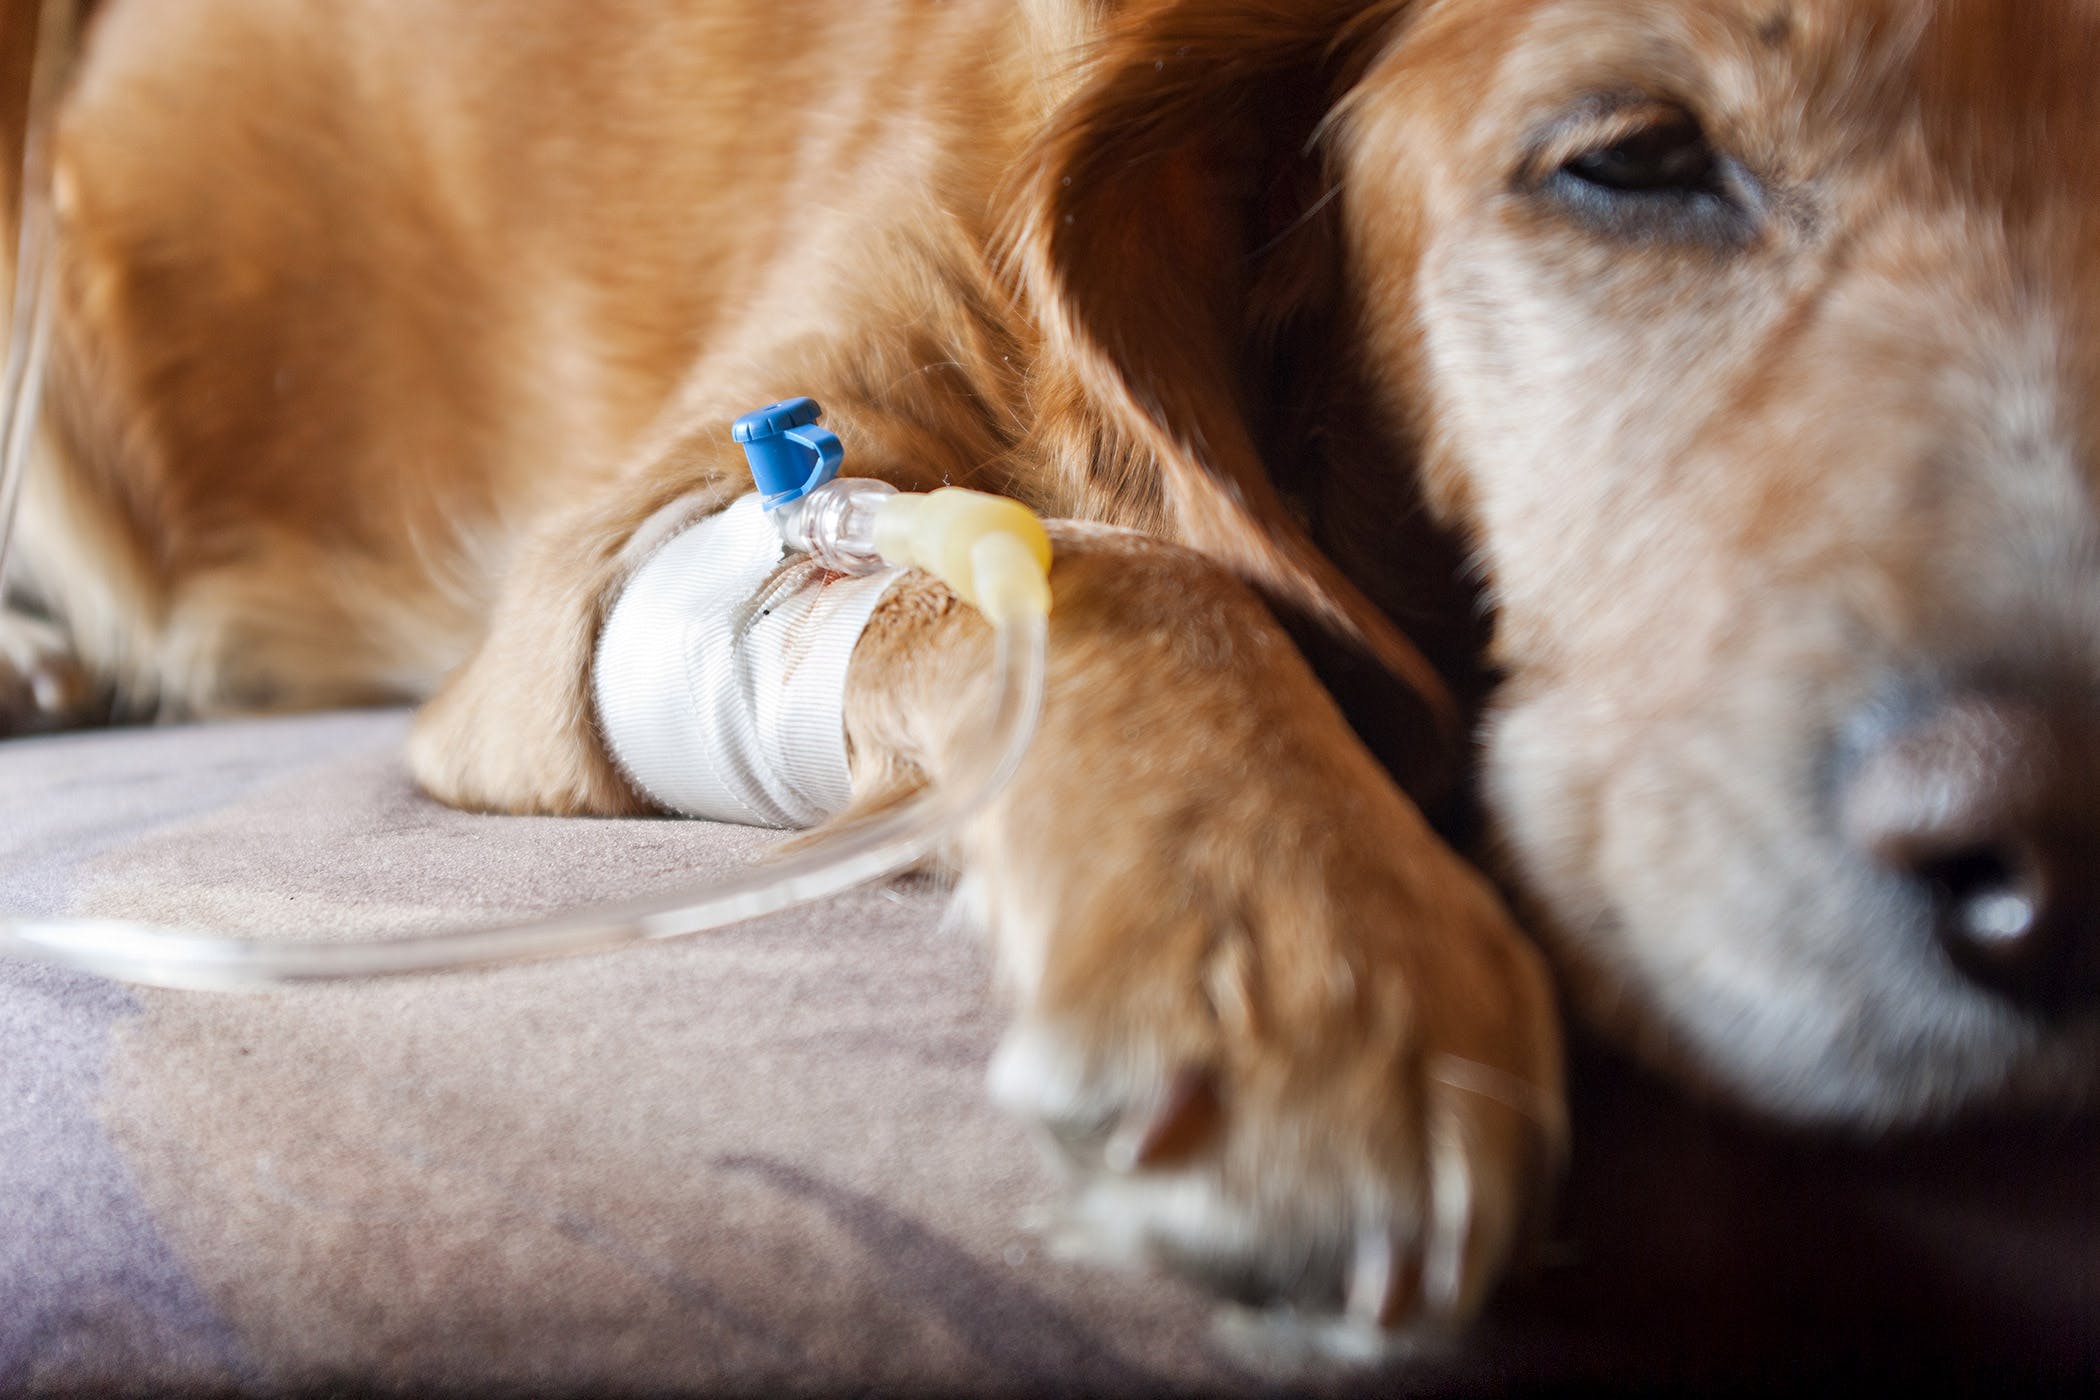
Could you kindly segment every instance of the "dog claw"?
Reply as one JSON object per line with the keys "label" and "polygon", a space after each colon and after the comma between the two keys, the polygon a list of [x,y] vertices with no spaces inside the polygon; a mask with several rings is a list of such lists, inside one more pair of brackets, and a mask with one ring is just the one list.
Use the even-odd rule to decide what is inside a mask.
{"label": "dog claw", "polygon": [[1432,1243],[1422,1269],[1422,1289],[1429,1307],[1442,1317],[1458,1316],[1465,1310],[1469,1285],[1468,1264],[1476,1207],[1473,1170],[1455,1133],[1444,1133],[1433,1138],[1430,1155],[1431,1183],[1430,1224]]}
{"label": "dog claw", "polygon": [[1126,1172],[1159,1168],[1190,1157],[1212,1138],[1222,1124],[1223,1112],[1214,1076],[1207,1070],[1185,1067],[1172,1076],[1161,1099],[1147,1110],[1133,1113],[1106,1146],[1106,1163],[1113,1171]]}
{"label": "dog claw", "polygon": [[74,726],[93,717],[97,699],[95,687],[59,632],[50,624],[10,612],[0,612],[0,736],[34,733]]}
{"label": "dog claw", "polygon": [[1367,1230],[1357,1238],[1347,1295],[1347,1312],[1352,1318],[1382,1330],[1393,1329],[1413,1312],[1420,1292],[1420,1267],[1414,1253],[1393,1229]]}

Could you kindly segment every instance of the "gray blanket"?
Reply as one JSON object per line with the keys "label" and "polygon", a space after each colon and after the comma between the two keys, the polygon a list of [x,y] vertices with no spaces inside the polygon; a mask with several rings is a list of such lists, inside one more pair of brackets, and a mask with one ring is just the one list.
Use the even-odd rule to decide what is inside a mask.
{"label": "gray blanket", "polygon": [[[692,941],[490,972],[235,996],[137,990],[0,961],[0,1393],[811,1392],[1260,1392],[1276,1378],[1220,1337],[1207,1302],[1166,1278],[1058,1260],[1025,1225],[1053,1182],[1025,1133],[985,1105],[981,1070],[999,1029],[981,948],[942,920],[942,894],[922,881],[879,890]],[[1520,1380],[1736,1377],[1803,1368],[1966,1366],[2033,1379],[2083,1379],[2100,1359],[2100,1141],[2090,1129],[2042,1125],[1891,1152],[1767,1141],[1606,1068],[1577,1107],[1586,1150],[1538,1269],[1474,1338],[1321,1386],[1345,1391],[1493,1391]],[[0,909],[127,916],[281,938],[411,935],[680,886],[756,858],[769,837],[700,823],[483,818],[443,810],[413,792],[398,760],[405,718],[385,712],[0,744]]]}

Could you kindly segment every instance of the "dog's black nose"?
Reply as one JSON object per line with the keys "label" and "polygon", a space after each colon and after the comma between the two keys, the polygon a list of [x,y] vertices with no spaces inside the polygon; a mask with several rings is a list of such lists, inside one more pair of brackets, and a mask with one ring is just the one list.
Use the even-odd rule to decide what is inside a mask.
{"label": "dog's black nose", "polygon": [[1852,754],[1840,796],[1840,826],[1857,851],[1925,890],[1933,902],[1937,937],[1956,965],[1975,982],[2035,1009],[2061,1010],[2100,1001],[2100,787],[2094,783],[2100,735],[2052,710],[2011,697],[1971,692],[1874,720]]}

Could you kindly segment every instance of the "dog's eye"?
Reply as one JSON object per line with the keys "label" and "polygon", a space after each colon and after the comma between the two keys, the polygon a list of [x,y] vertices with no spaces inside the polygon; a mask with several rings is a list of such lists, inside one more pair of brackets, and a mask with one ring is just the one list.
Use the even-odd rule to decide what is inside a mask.
{"label": "dog's eye", "polygon": [[1633,195],[1674,194],[1685,197],[1719,192],[1721,176],[1718,160],[1696,122],[1685,116],[1637,131],[1609,146],[1577,155],[1562,167],[1562,173],[1571,179],[1610,192]]}
{"label": "dog's eye", "polygon": [[1537,191],[1592,227],[1619,237],[1738,245],[1750,237],[1756,225],[1755,190],[1739,165],[1717,151],[1696,118],[1677,108],[1644,108],[1616,113],[1586,136],[1574,134],[1575,150],[1548,165]]}

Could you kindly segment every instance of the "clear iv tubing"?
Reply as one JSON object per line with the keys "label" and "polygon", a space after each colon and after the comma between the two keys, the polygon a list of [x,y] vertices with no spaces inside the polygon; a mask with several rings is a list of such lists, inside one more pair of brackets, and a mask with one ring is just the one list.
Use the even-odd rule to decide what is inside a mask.
{"label": "clear iv tubing", "polygon": [[949,832],[1000,792],[1014,776],[1032,740],[1044,693],[1047,625],[1042,617],[1026,617],[997,628],[992,715],[957,772],[879,817],[854,825],[729,880],[655,899],[573,913],[508,927],[386,940],[331,943],[281,943],[161,930],[117,920],[24,920],[0,916],[0,956],[30,958],[137,984],[199,990],[251,990],[292,982],[439,972],[596,952],[705,932],[830,896],[907,869],[935,852]]}
{"label": "clear iv tubing", "polygon": [[0,588],[4,588],[17,508],[36,429],[51,328],[55,218],[51,196],[53,116],[73,58],[74,20],[72,0],[45,0],[40,11],[25,121],[22,177],[16,194],[20,222],[4,377],[0,382]]}
{"label": "clear iv tubing", "polygon": [[[114,919],[26,919],[0,914],[0,957],[30,959],[137,984],[195,990],[252,990],[296,982],[442,972],[597,952],[702,933],[835,895],[910,868],[936,853],[949,835],[1006,787],[1027,753],[1043,703],[1048,625],[1041,610],[995,605],[993,691],[989,722],[970,741],[954,773],[880,815],[858,822],[733,878],[644,900],[557,915],[520,925],[416,937],[345,942],[275,942],[165,929]],[[70,0],[45,0],[33,68],[21,195],[22,228],[4,381],[0,379],[0,578],[34,430],[49,345],[55,228],[49,193],[51,115],[72,54]],[[870,527],[853,513],[882,503],[863,496],[831,503],[844,513],[834,527],[844,544]]]}

